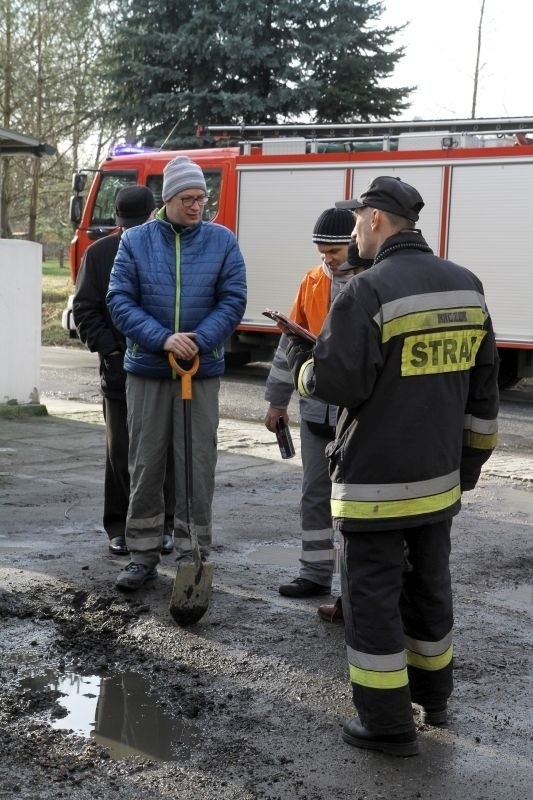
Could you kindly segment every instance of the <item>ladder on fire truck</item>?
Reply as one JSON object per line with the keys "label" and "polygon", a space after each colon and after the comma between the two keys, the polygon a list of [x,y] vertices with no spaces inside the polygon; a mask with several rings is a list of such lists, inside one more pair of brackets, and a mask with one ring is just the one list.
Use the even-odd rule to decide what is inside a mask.
{"label": "ladder on fire truck", "polygon": [[423,134],[430,136],[441,136],[439,147],[446,149],[469,146],[471,137],[499,139],[514,137],[513,144],[533,145],[533,139],[526,135],[533,132],[533,117],[514,117],[510,118],[495,118],[423,120],[324,124],[304,123],[296,124],[224,125],[198,125],[197,136],[211,138],[218,145],[239,146],[244,154],[248,154],[252,147],[274,140],[299,138],[305,142],[308,152],[318,152],[321,145],[336,143],[348,151],[356,148],[353,143],[373,142],[380,145],[377,149],[390,150],[397,141],[399,136]]}

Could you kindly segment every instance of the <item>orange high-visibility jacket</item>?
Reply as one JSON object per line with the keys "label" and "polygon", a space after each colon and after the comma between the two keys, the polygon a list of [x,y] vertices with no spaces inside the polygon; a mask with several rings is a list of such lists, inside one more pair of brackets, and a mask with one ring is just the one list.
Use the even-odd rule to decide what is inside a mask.
{"label": "orange high-visibility jacket", "polygon": [[296,322],[306,328],[314,334],[318,336],[329,309],[331,293],[331,280],[325,273],[321,265],[308,270],[302,280],[289,316]]}

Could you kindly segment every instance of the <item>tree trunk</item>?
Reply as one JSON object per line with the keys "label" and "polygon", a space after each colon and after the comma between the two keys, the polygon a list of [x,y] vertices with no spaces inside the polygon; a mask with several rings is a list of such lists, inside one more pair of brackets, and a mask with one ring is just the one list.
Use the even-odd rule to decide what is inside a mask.
{"label": "tree trunk", "polygon": [[480,67],[479,66],[481,46],[482,35],[483,15],[484,17],[485,0],[482,0],[480,12],[478,31],[476,62],[474,76],[473,95],[471,113],[471,118],[475,118],[476,114],[477,93]]}
{"label": "tree trunk", "polygon": [[40,170],[40,160],[34,157],[32,165],[31,185],[30,198],[29,216],[28,237],[29,241],[37,241],[37,212],[39,192]]}
{"label": "tree trunk", "polygon": [[[37,11],[36,63],[37,68],[36,89],[36,134],[41,140],[42,132],[42,115],[44,83],[42,57],[43,59],[43,36],[42,17],[41,0],[38,0]],[[39,192],[40,170],[40,159],[35,157],[32,164],[28,237],[30,241],[37,241],[37,215]]]}
{"label": "tree trunk", "polygon": [[10,238],[11,233],[9,221],[9,197],[8,188],[10,180],[10,158],[0,158],[0,238]]}
{"label": "tree trunk", "polygon": [[[5,57],[3,67],[4,76],[3,107],[3,127],[9,130],[11,111],[12,65],[12,22],[11,3],[7,2],[5,9]],[[10,238],[10,197],[9,193],[10,175],[10,157],[0,158],[1,167],[0,172],[1,177],[0,186],[0,238]]]}

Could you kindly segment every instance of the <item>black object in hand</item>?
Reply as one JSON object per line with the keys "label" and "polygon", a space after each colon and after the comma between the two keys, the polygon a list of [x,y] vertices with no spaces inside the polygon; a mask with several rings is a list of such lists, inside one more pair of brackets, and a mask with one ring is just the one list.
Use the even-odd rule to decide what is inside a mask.
{"label": "black object in hand", "polygon": [[276,436],[280,450],[281,458],[286,459],[290,458],[295,455],[295,451],[290,430],[287,424],[284,420],[282,416],[280,416],[277,421],[276,426]]}

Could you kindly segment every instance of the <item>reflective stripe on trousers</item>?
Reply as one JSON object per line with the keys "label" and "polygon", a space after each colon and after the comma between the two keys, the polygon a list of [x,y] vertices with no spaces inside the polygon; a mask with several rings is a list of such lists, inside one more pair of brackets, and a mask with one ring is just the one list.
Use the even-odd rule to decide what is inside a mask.
{"label": "reflective stripe on trousers", "polygon": [[303,470],[301,504],[302,548],[300,558],[300,577],[325,586],[331,587],[334,564],[334,546],[331,516],[331,481],[328,470],[328,461],[324,451],[329,440],[311,433],[304,419],[300,425],[300,435]]}
{"label": "reflective stripe on trousers", "polygon": [[[404,530],[348,533],[343,536],[344,559],[341,577],[346,640],[354,702],[364,725],[374,732],[395,734],[413,730],[411,701],[430,707],[441,705],[448,699],[452,689],[452,658],[451,635],[453,620],[449,562],[451,519],[438,523]],[[410,569],[404,571],[404,539],[408,546]]]}
{"label": "reflective stripe on trousers", "polygon": [[[179,534],[187,530],[185,484],[183,414],[180,380],[148,379],[129,374],[127,380],[128,425],[130,438],[129,465],[131,484],[126,536],[132,560],[150,567],[159,563],[163,531],[164,515],[163,487],[168,443],[173,440],[175,476],[175,508],[174,527],[177,535],[176,544],[189,551],[188,540]],[[211,514],[217,453],[218,404],[219,378],[193,380],[193,396],[191,408],[193,452],[193,518],[205,549],[211,544]]]}

